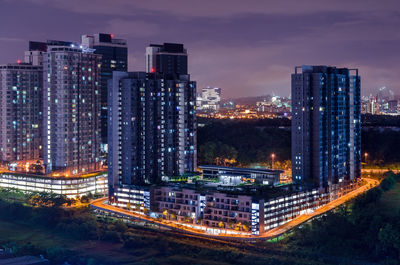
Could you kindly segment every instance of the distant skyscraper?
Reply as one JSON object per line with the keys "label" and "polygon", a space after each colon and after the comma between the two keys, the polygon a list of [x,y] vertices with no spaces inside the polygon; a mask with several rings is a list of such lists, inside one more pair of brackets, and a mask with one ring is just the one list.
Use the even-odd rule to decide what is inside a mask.
{"label": "distant skyscraper", "polygon": [[396,100],[389,100],[387,104],[388,104],[388,106],[387,113],[391,113],[396,114],[398,111],[398,100],[394,99]]}
{"label": "distant skyscraper", "polygon": [[203,88],[197,100],[197,108],[198,110],[211,111],[218,111],[220,107],[221,95],[221,88],[217,88],[208,87],[204,88]]}
{"label": "distant skyscraper", "polygon": [[43,82],[42,77],[42,67],[24,63],[0,65],[0,161],[5,162],[11,162],[25,160],[36,160],[40,158],[42,154],[42,145],[41,141],[42,127],[42,87]]}
{"label": "distant skyscraper", "polygon": [[[109,177],[110,193],[112,194],[116,185],[142,185],[158,183],[165,177],[178,176],[186,173],[195,171],[197,166],[196,129],[195,103],[196,91],[196,83],[190,80],[189,75],[171,71],[167,73],[152,71],[155,73],[135,72],[131,73],[121,72],[114,72],[113,80],[109,82],[109,165]],[[178,45],[183,51],[183,45]]]}
{"label": "distant skyscraper", "polygon": [[107,142],[107,85],[108,81],[112,78],[113,71],[127,71],[128,63],[128,56],[127,41],[123,39],[118,39],[114,38],[113,34],[108,34],[98,33],[100,34],[88,35],[82,35],[82,45],[86,46],[86,47],[95,49],[94,53],[102,55],[101,66],[102,64],[101,71],[101,141],[104,146]]}
{"label": "distant skyscraper", "polygon": [[79,174],[99,169],[100,141],[100,79],[101,55],[94,54],[92,49],[74,43],[54,41],[49,41],[42,45],[47,45],[47,51],[43,53],[44,84],[43,88],[44,124],[43,132],[44,162],[47,172],[55,170],[61,170],[68,174]]}
{"label": "distant skyscraper", "polygon": [[[352,181],[360,176],[361,150],[360,77],[357,69],[338,68],[325,66],[304,66],[295,68],[295,72],[292,76],[292,175],[294,182],[306,183],[321,188],[332,187],[336,184]],[[303,71],[298,72],[299,68]],[[352,70],[355,74],[351,75]]]}

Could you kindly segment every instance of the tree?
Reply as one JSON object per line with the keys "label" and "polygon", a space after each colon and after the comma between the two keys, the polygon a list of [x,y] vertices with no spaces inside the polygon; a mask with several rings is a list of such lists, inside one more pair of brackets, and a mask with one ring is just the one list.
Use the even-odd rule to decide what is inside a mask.
{"label": "tree", "polygon": [[206,164],[213,164],[215,160],[216,154],[217,145],[213,142],[206,142],[205,144],[201,145],[199,149],[200,155],[199,157],[202,162]]}
{"label": "tree", "polygon": [[235,148],[226,144],[221,144],[217,146],[217,151],[216,155],[215,162],[217,165],[222,165],[226,166],[229,164],[235,164],[236,162],[237,157],[238,153]]}
{"label": "tree", "polygon": [[91,195],[82,195],[80,199],[81,203],[89,203],[90,201]]}
{"label": "tree", "polygon": [[393,256],[397,256],[399,255],[400,245],[400,234],[399,230],[394,228],[391,224],[387,223],[380,230],[378,235],[378,239],[381,245],[382,249],[382,251],[386,254],[392,255]]}
{"label": "tree", "polygon": [[202,222],[203,218],[204,217],[200,216],[196,218],[196,224],[198,224],[202,225]]}
{"label": "tree", "polygon": [[248,222],[244,222],[242,226],[242,229],[245,231],[250,231],[250,224]]}
{"label": "tree", "polygon": [[380,185],[384,191],[388,191],[392,189],[395,185],[396,183],[396,179],[394,174],[392,173],[390,173],[381,183]]}

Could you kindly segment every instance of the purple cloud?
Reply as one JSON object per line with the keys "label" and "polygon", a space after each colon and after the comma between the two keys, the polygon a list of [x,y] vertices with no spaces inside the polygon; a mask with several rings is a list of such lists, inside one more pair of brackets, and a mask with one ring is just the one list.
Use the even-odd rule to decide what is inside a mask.
{"label": "purple cloud", "polygon": [[29,40],[61,39],[72,40],[79,40],[81,34],[100,32],[110,32],[129,41],[129,69],[133,70],[144,70],[144,49],[149,43],[176,42],[184,43],[190,54],[189,68],[193,79],[198,81],[199,88],[208,85],[222,87],[224,97],[232,97],[260,95],[271,93],[288,95],[290,90],[290,75],[295,65],[310,64],[323,64],[352,67],[358,67],[362,76],[362,88],[364,94],[373,93],[378,87],[385,86],[400,94],[399,60],[400,32],[397,27],[400,23],[400,6],[395,0],[377,1],[373,0],[301,1],[294,0],[278,1],[255,0],[251,1],[233,0],[199,1],[178,0],[164,1],[99,0],[95,1],[81,0],[29,0],[17,1],[3,0],[0,4],[0,49],[7,52],[0,53],[0,63],[9,63],[21,58]]}

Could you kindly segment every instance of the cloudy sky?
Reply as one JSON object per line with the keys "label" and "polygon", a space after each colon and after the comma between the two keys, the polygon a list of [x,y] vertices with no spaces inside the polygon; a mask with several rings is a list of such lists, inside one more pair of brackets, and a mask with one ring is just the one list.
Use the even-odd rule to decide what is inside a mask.
{"label": "cloudy sky", "polygon": [[18,59],[22,59],[29,40],[43,41],[47,39],[54,39],[78,41],[82,34],[103,32],[112,33],[118,38],[127,38],[129,46],[129,71],[144,70],[144,49],[149,43],[178,42],[184,43],[189,53],[189,70],[193,79],[198,81],[198,88],[209,85],[221,87],[225,98],[274,94],[287,96],[290,92],[290,75],[295,65],[312,64],[324,64],[359,68],[362,79],[363,94],[376,93],[377,88],[385,86],[400,94],[400,0],[216,0],[16,0],[0,0],[0,64],[14,62]]}

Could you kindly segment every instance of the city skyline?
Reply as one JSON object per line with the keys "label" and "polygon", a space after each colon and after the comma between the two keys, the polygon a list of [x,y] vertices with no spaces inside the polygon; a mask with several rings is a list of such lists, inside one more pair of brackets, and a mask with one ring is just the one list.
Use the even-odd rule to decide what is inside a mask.
{"label": "city skyline", "polygon": [[[228,6],[222,1],[218,4],[189,4],[183,1],[177,1],[166,4],[156,1],[145,3],[119,0],[110,4],[104,1],[87,1],[78,4],[74,1],[63,2],[42,0],[26,0],[22,1],[0,1],[1,25],[0,48],[9,52],[0,54],[0,61],[4,63],[14,62],[18,59],[22,59],[21,50],[27,50],[27,40],[68,39],[78,41],[80,35],[101,32],[112,33],[119,38],[127,39],[129,46],[129,71],[143,71],[144,54],[143,50],[149,43],[166,42],[181,42],[192,51],[189,70],[192,74],[193,79],[198,80],[198,87],[214,86],[224,88],[224,98],[233,98],[247,96],[255,96],[273,93],[288,96],[290,91],[290,83],[286,77],[291,74],[292,66],[306,64],[358,68],[363,77],[363,94],[367,95],[384,86],[391,88],[396,94],[400,94],[397,60],[400,58],[396,50],[400,42],[400,38],[396,29],[399,22],[399,8],[395,1],[387,1],[383,4],[376,1],[353,1],[349,3],[341,2],[309,1],[299,8],[293,1],[277,4],[270,4],[263,1],[253,1],[252,5],[237,3]],[[12,28],[6,25],[13,24]]]}

